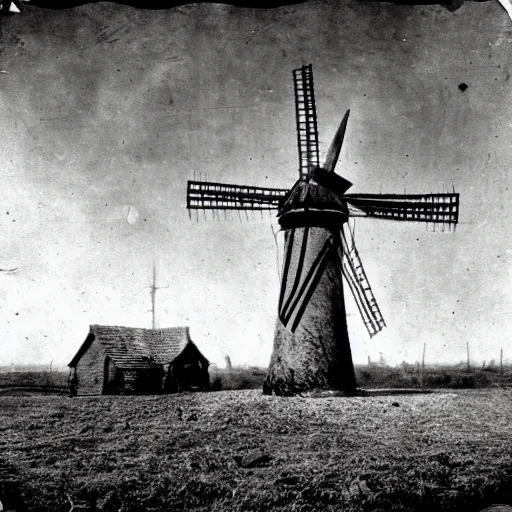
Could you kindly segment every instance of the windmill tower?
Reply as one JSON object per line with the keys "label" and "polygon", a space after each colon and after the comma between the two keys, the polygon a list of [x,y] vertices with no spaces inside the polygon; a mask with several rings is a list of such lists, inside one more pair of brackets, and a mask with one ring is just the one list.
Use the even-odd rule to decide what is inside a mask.
{"label": "windmill tower", "polygon": [[289,395],[316,390],[339,390],[351,395],[357,390],[347,329],[343,281],[344,276],[370,336],[374,336],[384,327],[385,323],[369,284],[348,223],[349,217],[371,217],[401,221],[440,223],[450,226],[458,222],[459,194],[453,193],[420,195],[372,194],[345,194],[352,184],[334,172],[341,149],[349,115],[347,111],[335,135],[322,166],[319,161],[318,133],[312,68],[309,64],[293,71],[299,163],[299,178],[290,190],[193,181],[188,181],[187,204],[188,209],[235,210],[277,210],[277,217],[285,236],[284,258],[273,351],[264,387],[265,394]]}

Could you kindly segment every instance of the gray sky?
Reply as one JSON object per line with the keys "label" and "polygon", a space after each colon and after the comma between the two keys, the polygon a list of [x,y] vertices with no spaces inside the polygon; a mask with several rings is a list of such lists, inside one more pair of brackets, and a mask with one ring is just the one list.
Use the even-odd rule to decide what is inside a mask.
{"label": "gray sky", "polygon": [[[388,328],[370,341],[357,313],[348,316],[353,353],[358,363],[382,353],[390,362],[417,360],[426,341],[428,362],[449,362],[464,359],[466,340],[476,361],[498,359],[500,347],[512,361],[509,324],[512,317],[510,226],[512,95],[510,87],[512,23],[498,2],[467,2],[453,14],[442,7],[349,2],[315,1],[266,11],[213,4],[190,5],[166,10],[139,10],[106,2],[62,10],[46,10],[28,6],[23,14],[1,19],[0,83],[0,118],[2,191],[0,267],[20,267],[16,274],[0,275],[0,363],[67,363],[87,334],[89,323],[151,327],[149,287],[152,262],[157,260],[159,285],[169,287],[158,292],[158,317],[160,326],[190,325],[192,338],[213,362],[221,362],[227,353],[235,364],[267,364],[271,353],[279,283],[271,216],[214,220],[210,216],[190,220],[186,208],[186,181],[200,174],[214,181],[281,187],[291,186],[298,177],[291,70],[313,62],[321,144],[325,151],[346,108],[352,111],[337,171],[355,184],[350,192],[430,193],[455,188],[461,195],[460,223],[455,232],[428,232],[424,225],[364,219],[356,220],[356,243]],[[356,313],[355,305],[347,298],[349,313]]]}

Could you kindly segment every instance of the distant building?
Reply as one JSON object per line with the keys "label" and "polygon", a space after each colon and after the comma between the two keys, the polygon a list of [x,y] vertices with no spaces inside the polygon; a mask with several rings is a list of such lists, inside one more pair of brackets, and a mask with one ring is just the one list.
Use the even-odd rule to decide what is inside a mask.
{"label": "distant building", "polygon": [[112,326],[91,325],[88,335],[77,353],[68,365],[70,369],[71,395],[126,394],[146,394],[171,393],[189,390],[209,390],[208,361],[189,337],[189,327],[179,327],[160,329],[148,329]]}

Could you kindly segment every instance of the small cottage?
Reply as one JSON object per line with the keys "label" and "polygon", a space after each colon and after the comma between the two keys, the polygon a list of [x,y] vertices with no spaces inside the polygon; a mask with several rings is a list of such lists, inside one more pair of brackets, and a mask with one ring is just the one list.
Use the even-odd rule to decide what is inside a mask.
{"label": "small cottage", "polygon": [[208,361],[189,337],[189,327],[179,327],[159,329],[148,329],[112,326],[91,325],[89,333],[78,351],[69,364],[71,395],[125,394],[145,394],[172,393],[189,390],[209,390]]}

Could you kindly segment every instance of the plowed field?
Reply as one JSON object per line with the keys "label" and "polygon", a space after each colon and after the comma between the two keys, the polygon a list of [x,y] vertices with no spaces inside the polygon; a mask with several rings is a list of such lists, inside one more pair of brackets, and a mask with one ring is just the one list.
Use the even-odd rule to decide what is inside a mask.
{"label": "plowed field", "polygon": [[493,389],[415,395],[342,398],[281,398],[264,396],[258,390],[143,397],[70,398],[54,396],[0,396],[0,498],[6,510],[57,511],[212,511],[331,510],[356,511],[387,510],[476,511],[491,503],[512,502],[512,390]]}

